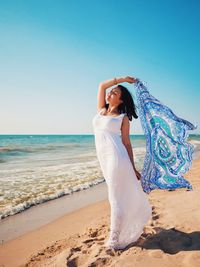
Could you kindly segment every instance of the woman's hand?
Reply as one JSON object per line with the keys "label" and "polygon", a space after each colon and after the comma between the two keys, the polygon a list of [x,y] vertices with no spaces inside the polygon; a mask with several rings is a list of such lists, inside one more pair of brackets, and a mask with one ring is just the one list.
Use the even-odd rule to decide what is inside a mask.
{"label": "woman's hand", "polygon": [[135,173],[137,177],[138,180],[142,179],[141,178],[141,174],[135,169]]}
{"label": "woman's hand", "polygon": [[133,77],[127,76],[126,78],[125,76],[125,80],[124,78],[125,82],[131,83],[131,84],[136,82],[137,79]]}

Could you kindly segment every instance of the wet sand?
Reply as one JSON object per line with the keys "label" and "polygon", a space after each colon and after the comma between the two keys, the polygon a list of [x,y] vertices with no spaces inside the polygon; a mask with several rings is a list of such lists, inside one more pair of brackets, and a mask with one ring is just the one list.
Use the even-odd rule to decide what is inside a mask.
{"label": "wet sand", "polygon": [[[185,189],[179,189],[174,191],[158,190],[152,191],[148,196],[153,208],[152,218],[145,227],[143,233],[138,241],[125,249],[116,251],[107,249],[104,246],[109,234],[110,214],[110,206],[107,198],[105,199],[78,209],[66,214],[61,217],[13,239],[2,243],[0,249],[0,266],[4,266],[8,267],[13,266],[84,266],[114,266],[118,267],[125,266],[149,266],[177,266],[186,267],[191,266],[195,267],[200,266],[200,163],[200,158],[194,160],[192,168],[185,176],[193,185],[193,191],[188,191]],[[29,223],[31,219],[29,215]],[[104,187],[103,192],[106,192]]]}

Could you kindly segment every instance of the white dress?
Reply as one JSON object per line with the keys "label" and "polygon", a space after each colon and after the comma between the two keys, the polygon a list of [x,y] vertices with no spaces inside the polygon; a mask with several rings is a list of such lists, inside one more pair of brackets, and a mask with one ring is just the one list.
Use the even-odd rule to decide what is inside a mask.
{"label": "white dress", "polygon": [[131,243],[137,241],[143,231],[145,225],[151,217],[152,211],[150,203],[146,194],[143,190],[141,185],[137,178],[125,146],[124,145],[121,138],[121,125],[125,112],[116,117],[109,115],[102,115],[103,108],[93,117],[92,122],[94,131],[96,151],[102,172],[108,187],[108,198],[111,210],[110,223],[110,236],[106,243],[106,247],[111,247],[115,249],[123,249]]}

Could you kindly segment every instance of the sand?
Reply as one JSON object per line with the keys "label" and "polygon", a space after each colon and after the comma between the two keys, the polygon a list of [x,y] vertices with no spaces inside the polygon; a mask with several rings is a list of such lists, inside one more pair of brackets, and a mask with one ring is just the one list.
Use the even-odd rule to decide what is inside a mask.
{"label": "sand", "polygon": [[106,199],[108,194],[107,187],[106,183],[104,182],[89,188],[85,190],[81,190],[71,194],[63,196],[59,198],[39,204],[28,209],[13,216],[9,216],[0,221],[0,243],[8,241],[13,239],[26,233],[36,229],[69,213],[93,203]]}
{"label": "sand", "polygon": [[109,235],[110,213],[110,206],[107,199],[86,206],[76,210],[36,229],[22,235],[12,240],[2,243],[0,249],[0,267],[21,266],[51,266],[58,267],[67,266],[71,267],[80,266],[89,267],[100,266],[133,267],[173,266],[177,267],[200,266],[200,159],[196,159],[193,163],[192,169],[184,176],[193,184],[193,191],[188,191],[185,189],[179,189],[174,191],[158,190],[152,191],[148,196],[153,208],[152,218],[145,227],[143,233],[138,241],[123,250],[115,250],[107,249],[103,246]]}

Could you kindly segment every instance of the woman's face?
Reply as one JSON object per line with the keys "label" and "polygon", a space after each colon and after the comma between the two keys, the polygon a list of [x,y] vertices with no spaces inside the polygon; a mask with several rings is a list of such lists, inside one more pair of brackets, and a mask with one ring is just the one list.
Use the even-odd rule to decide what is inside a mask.
{"label": "woman's face", "polygon": [[117,87],[113,88],[106,96],[106,99],[108,103],[114,105],[118,105],[122,103],[122,100],[120,100],[121,94],[121,90]]}

